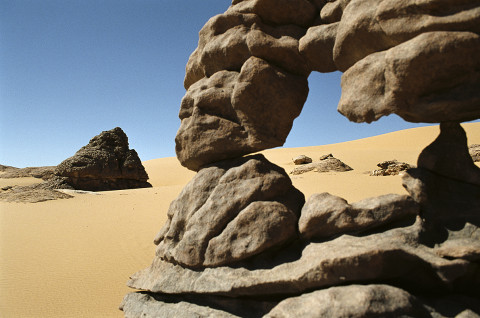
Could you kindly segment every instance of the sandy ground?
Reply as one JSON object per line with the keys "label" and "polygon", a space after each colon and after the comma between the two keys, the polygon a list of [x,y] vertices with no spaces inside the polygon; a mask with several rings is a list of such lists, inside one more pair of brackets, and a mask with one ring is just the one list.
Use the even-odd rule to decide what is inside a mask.
{"label": "sandy ground", "polygon": [[[122,312],[117,309],[124,295],[131,291],[125,284],[130,274],[148,266],[153,259],[155,247],[152,242],[155,235],[164,223],[168,206],[194,174],[181,166],[175,158],[163,158],[144,162],[154,188],[105,192],[94,194],[75,194],[75,198],[37,203],[10,203],[0,202],[0,317],[123,317]],[[315,161],[322,155],[330,153],[352,167],[354,171],[339,173],[321,173],[312,172],[292,177],[294,185],[304,192],[307,198],[313,193],[326,192],[341,196],[351,202],[387,193],[406,193],[402,187],[400,177],[370,177],[364,172],[376,169],[376,164],[382,161],[394,159],[416,165],[416,159],[421,150],[437,137],[439,129],[435,126],[407,130],[345,143],[314,147],[269,150],[263,152],[266,157],[289,172],[295,167],[290,159],[302,154],[309,156]],[[480,143],[480,123],[464,124],[470,144]],[[37,180],[33,178],[0,179],[0,186],[16,184],[27,185]]]}

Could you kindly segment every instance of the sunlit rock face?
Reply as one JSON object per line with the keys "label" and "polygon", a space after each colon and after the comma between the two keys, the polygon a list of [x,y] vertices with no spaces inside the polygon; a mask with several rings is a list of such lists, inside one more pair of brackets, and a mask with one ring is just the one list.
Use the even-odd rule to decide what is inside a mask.
{"label": "sunlit rock face", "polygon": [[[167,222],[154,240],[157,250],[151,266],[132,275],[127,285],[142,292],[127,294],[121,306],[127,317],[211,316],[222,317],[478,317],[480,313],[478,290],[480,282],[480,169],[472,162],[473,148],[469,151],[467,137],[459,122],[480,118],[480,1],[467,0],[234,0],[227,11],[210,19],[200,32],[198,46],[188,60],[184,85],[187,91],[180,108],[181,125],[176,137],[177,156],[182,165],[198,172],[169,208]],[[308,94],[307,76],[312,72],[342,71],[342,94],[337,110],[354,122],[371,122],[393,113],[410,122],[442,123],[439,137],[420,153],[416,168],[405,167],[400,174],[408,195],[391,194],[350,203],[329,193],[313,194],[305,203],[303,195],[294,188],[286,172],[260,155],[244,156],[257,151],[282,145]]]}

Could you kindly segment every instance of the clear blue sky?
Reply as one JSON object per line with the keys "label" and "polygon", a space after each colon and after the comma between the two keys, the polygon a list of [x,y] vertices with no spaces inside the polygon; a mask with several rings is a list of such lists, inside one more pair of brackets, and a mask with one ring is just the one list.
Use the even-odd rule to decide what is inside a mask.
{"label": "clear blue sky", "polygon": [[[209,18],[225,11],[230,4],[230,0],[185,0],[177,1],[155,0],[0,0],[0,163],[19,167],[32,166],[57,165],[64,159],[71,156],[94,136],[103,131],[119,126],[128,134],[131,148],[135,148],[143,160],[174,156],[174,137],[179,126],[178,111],[184,93],[183,82],[186,61],[197,45],[198,32]],[[336,112],[336,108],[340,95],[340,72],[328,74],[313,73],[309,78],[310,95],[302,113],[296,121],[284,147],[294,147],[335,143],[417,126],[407,123],[393,115],[371,124],[353,124]]]}

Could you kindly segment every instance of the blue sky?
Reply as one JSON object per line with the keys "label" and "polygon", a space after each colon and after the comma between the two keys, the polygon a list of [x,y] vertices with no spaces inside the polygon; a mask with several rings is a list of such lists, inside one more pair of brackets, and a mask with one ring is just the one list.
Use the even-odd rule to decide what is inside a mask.
{"label": "blue sky", "polygon": [[[178,113],[181,99],[184,94],[183,81],[186,61],[197,45],[198,32],[209,18],[225,11],[230,4],[230,0],[183,0],[177,1],[155,0],[0,0],[0,164],[22,167],[31,166],[56,165],[73,154],[101,131],[119,126],[129,135],[130,147],[136,149],[142,160],[174,156],[174,138],[180,123]],[[371,124],[353,124],[336,112],[336,108],[340,95],[340,72],[328,74],[312,73],[309,79],[310,95],[286,142],[285,147],[295,147],[336,143],[422,125],[407,123],[396,116],[389,116]]]}

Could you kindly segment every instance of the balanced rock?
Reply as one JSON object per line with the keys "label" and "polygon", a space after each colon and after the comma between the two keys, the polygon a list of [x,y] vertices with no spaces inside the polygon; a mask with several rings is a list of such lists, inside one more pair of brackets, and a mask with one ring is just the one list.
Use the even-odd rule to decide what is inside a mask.
{"label": "balanced rock", "polygon": [[326,193],[315,194],[310,197],[302,209],[299,221],[299,229],[301,236],[307,239],[324,239],[335,235],[349,233],[357,233],[361,232],[412,216],[418,215],[420,211],[417,203],[410,196],[391,194],[365,199],[361,201],[350,204],[342,198]]}
{"label": "balanced rock", "polygon": [[309,157],[304,155],[301,155],[294,158],[293,159],[294,164],[297,165],[301,165],[305,164],[313,162],[311,161],[313,160]]}
{"label": "balanced rock", "polygon": [[406,163],[397,161],[398,160],[388,160],[390,161],[385,161],[378,164],[377,165],[380,169],[373,170],[370,174],[372,176],[387,176],[398,175],[400,172],[405,171],[411,168],[413,168],[414,167]]}
{"label": "balanced rock", "polygon": [[306,77],[289,74],[281,69],[259,58],[251,57],[243,65],[239,73],[232,71],[221,71],[208,78],[203,79],[190,86],[181,104],[180,114],[181,124],[175,139],[177,156],[182,165],[197,172],[202,166],[226,159],[233,158],[265,149],[283,145],[296,117],[299,115],[308,94],[308,86]]}
{"label": "balanced rock", "polygon": [[91,139],[89,143],[77,151],[75,155],[65,160],[57,166],[54,172],[56,176],[63,178],[64,182],[68,184],[75,189],[82,190],[99,191],[151,187],[151,185],[147,182],[148,176],[135,150],[129,149],[128,138],[121,128],[117,127],[109,131],[105,131]]}
{"label": "balanced rock", "polygon": [[176,200],[170,205],[167,222],[155,239],[157,246],[157,256],[167,261],[189,267],[219,266],[240,261],[296,238],[298,217],[305,197],[294,187],[283,169],[269,162],[261,154],[217,163],[202,169],[187,185]]}

